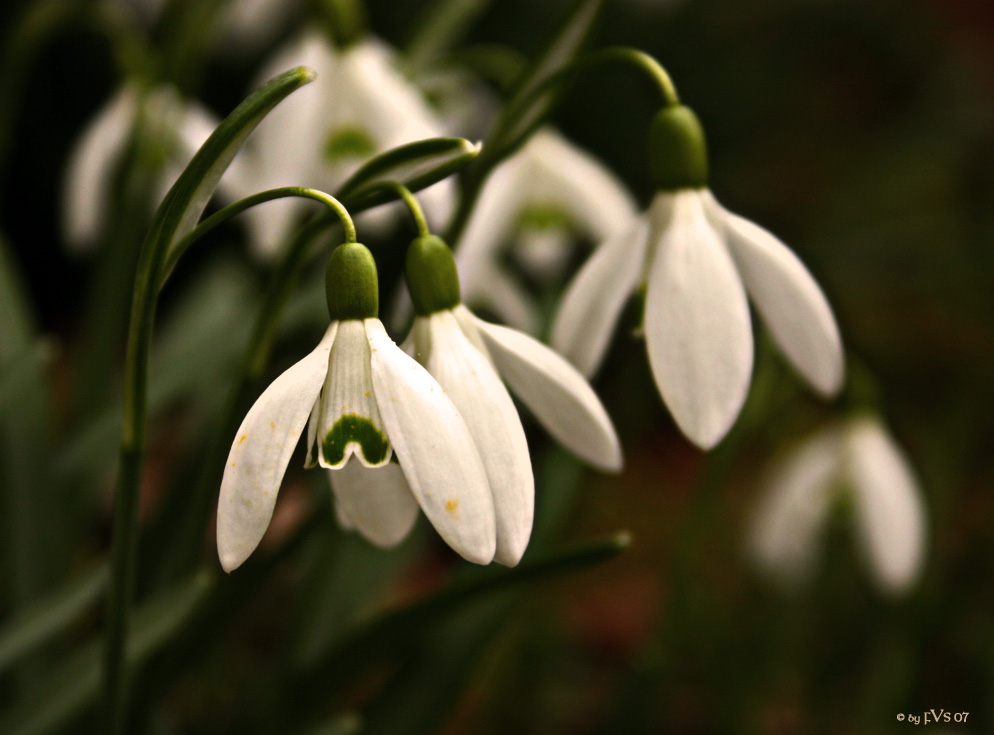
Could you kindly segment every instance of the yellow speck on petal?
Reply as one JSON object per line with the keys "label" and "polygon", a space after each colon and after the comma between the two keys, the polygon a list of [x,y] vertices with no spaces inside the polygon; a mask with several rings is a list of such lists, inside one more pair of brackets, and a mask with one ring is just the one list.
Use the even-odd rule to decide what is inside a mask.
{"label": "yellow speck on petal", "polygon": [[232,467],[235,467],[237,463],[233,462],[231,464]]}
{"label": "yellow speck on petal", "polygon": [[364,395],[365,397],[369,397],[371,394],[371,392],[365,392]]}
{"label": "yellow speck on petal", "polygon": [[275,423],[272,421],[270,421],[270,425],[272,430],[275,430],[276,428]]}
{"label": "yellow speck on petal", "polygon": [[240,444],[244,442],[248,437],[247,434],[246,435],[242,435],[239,439],[237,443]]}
{"label": "yellow speck on petal", "polygon": [[455,514],[458,508],[459,500],[457,499],[449,499],[446,503],[445,507],[447,511],[451,514]]}

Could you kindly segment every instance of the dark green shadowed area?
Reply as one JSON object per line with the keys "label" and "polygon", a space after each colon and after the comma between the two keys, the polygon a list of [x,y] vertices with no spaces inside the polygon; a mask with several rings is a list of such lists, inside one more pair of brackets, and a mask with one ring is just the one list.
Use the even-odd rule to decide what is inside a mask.
{"label": "dark green shadowed area", "polygon": [[346,449],[350,443],[358,444],[366,463],[379,464],[385,460],[389,451],[389,443],[387,437],[368,419],[353,413],[341,416],[328,433],[322,443],[322,455],[326,463],[337,466],[344,460]]}

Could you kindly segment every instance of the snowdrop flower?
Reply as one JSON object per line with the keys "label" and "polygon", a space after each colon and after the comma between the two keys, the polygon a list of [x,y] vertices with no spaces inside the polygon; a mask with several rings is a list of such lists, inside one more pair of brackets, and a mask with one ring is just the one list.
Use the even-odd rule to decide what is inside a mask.
{"label": "snowdrop flower", "polygon": [[[262,121],[250,141],[256,189],[300,184],[324,190],[335,191],[368,157],[399,145],[446,134],[421,93],[394,67],[394,52],[384,43],[368,36],[342,49],[335,49],[324,35],[312,30],[278,52],[260,74],[265,79],[293,66],[306,65],[318,71],[317,81],[284,101]],[[274,203],[266,211],[254,210],[250,235],[259,254],[272,255],[283,245],[301,210],[298,203],[288,199]],[[430,216],[437,225],[448,217],[455,194],[454,183],[448,179],[424,191],[423,197]],[[368,226],[370,215],[363,215]]]}
{"label": "snowdrop flower", "polygon": [[[332,471],[339,494],[338,514],[349,524],[367,531],[382,544],[398,542],[412,528],[419,504],[444,540],[467,560],[483,564],[493,560],[496,544],[494,508],[486,472],[464,420],[438,383],[420,365],[392,342],[377,317],[378,305],[376,269],[371,253],[362,245],[347,242],[332,253],[328,269],[328,302],[332,323],[316,349],[277,378],[251,408],[237,432],[225,468],[218,507],[217,538],[220,561],[227,572],[237,568],[253,552],[268,527],[283,474],[306,423],[309,466],[316,463]],[[364,469],[375,474],[376,484],[368,484]]]}
{"label": "snowdrop flower", "polygon": [[658,191],[646,213],[630,222],[627,228],[598,248],[568,288],[552,328],[552,344],[589,377],[599,368],[624,305],[635,291],[645,288],[644,331],[653,376],[662,397],[682,432],[701,448],[710,449],[727,433],[738,415],[749,388],[753,359],[753,341],[747,292],[787,359],[818,392],[829,397],[837,392],[843,380],[843,360],[839,330],[823,293],[798,258],[776,237],[755,224],[724,209],[707,189],[707,162],[703,132],[694,113],[677,104],[661,111],[653,122],[649,154]]}
{"label": "snowdrop flower", "polygon": [[488,178],[456,250],[464,301],[486,308],[514,327],[532,333],[538,332],[537,308],[529,296],[501,264],[503,246],[514,241],[512,254],[531,275],[546,280],[561,273],[570,254],[570,244],[579,236],[599,243],[622,229],[635,215],[635,202],[620,181],[601,163],[548,127],[534,134],[522,149],[505,162]]}
{"label": "snowdrop flower", "polygon": [[[104,232],[109,214],[115,206],[112,202],[114,183],[120,162],[140,125],[150,139],[160,141],[166,157],[156,183],[157,201],[161,200],[192,157],[219,123],[212,113],[196,102],[182,100],[175,89],[167,85],[148,91],[133,83],[125,83],[87,126],[70,154],[63,187],[63,226],[66,243],[74,250],[83,251],[95,243]],[[223,197],[228,189],[228,183],[238,174],[234,172],[222,180],[220,193]]]}
{"label": "snowdrop flower", "polygon": [[752,524],[749,545],[754,562],[784,582],[797,583],[810,576],[817,556],[818,537],[834,505],[841,499],[851,508],[866,559],[877,585],[886,592],[897,594],[909,589],[921,575],[926,539],[925,512],[921,489],[906,458],[878,417],[863,415],[825,428],[800,444],[771,471],[765,483],[766,491]]}
{"label": "snowdrop flower", "polygon": [[618,471],[622,463],[620,447],[610,419],[589,385],[569,363],[546,346],[519,331],[480,320],[461,304],[456,266],[448,246],[436,236],[422,236],[409,247],[406,265],[408,282],[417,315],[409,341],[417,359],[440,384],[464,418],[482,458],[494,503],[497,536],[496,561],[508,566],[517,564],[526,548],[533,522],[534,482],[528,446],[518,412],[506,388],[505,381],[553,437],[584,460],[603,470]]}

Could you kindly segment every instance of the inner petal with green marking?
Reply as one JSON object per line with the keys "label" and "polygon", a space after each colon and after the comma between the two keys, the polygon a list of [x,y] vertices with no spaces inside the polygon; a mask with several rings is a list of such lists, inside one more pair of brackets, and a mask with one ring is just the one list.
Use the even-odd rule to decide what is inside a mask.
{"label": "inner petal with green marking", "polygon": [[362,320],[341,320],[331,351],[328,375],[320,397],[317,433],[318,461],[323,468],[338,469],[344,466],[353,454],[366,467],[376,467],[388,464],[393,453],[374,397],[370,361],[370,349]]}
{"label": "inner petal with green marking", "polygon": [[344,465],[348,449],[360,454],[364,464],[375,466],[385,464],[389,457],[390,447],[387,437],[368,418],[352,413],[341,416],[322,440],[321,453],[324,460],[327,464],[334,466]]}
{"label": "inner petal with green marking", "polygon": [[347,126],[349,127],[333,128],[328,134],[325,145],[325,156],[330,161],[335,162],[347,159],[360,158],[366,158],[376,153],[376,146],[374,141],[364,128],[356,126]]}

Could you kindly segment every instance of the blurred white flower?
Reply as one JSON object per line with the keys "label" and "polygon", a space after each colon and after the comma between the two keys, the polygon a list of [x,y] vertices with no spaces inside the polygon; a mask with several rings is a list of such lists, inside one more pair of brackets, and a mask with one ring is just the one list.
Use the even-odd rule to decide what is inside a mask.
{"label": "blurred white flower", "polygon": [[[334,191],[371,156],[406,143],[447,134],[422,94],[396,69],[394,53],[385,43],[368,36],[344,49],[335,49],[324,35],[312,30],[277,52],[259,75],[265,80],[292,67],[304,64],[318,72],[317,80],[285,100],[262,121],[246,149],[251,152],[252,181],[256,189],[293,185]],[[301,210],[300,203],[287,199],[247,213],[251,220],[250,238],[260,255],[271,255],[284,245]],[[421,193],[430,221],[439,226],[448,218],[456,190],[450,178]],[[368,228],[371,216],[382,221],[381,211],[363,215]]]}
{"label": "blurred white flower", "polygon": [[532,276],[548,279],[561,273],[571,253],[571,245],[578,237],[600,242],[614,234],[635,216],[635,203],[621,182],[601,163],[551,129],[547,128],[537,132],[519,151],[497,168],[487,180],[456,250],[464,302],[487,309],[512,326],[531,333],[538,332],[537,308],[533,300],[501,262],[507,249]]}
{"label": "blurred white flower", "polygon": [[886,593],[899,594],[911,588],[921,575],[926,543],[926,518],[921,489],[906,458],[878,417],[860,416],[829,426],[803,441],[771,469],[764,483],[765,491],[750,528],[749,547],[752,558],[760,567],[787,584],[796,584],[809,578],[817,560],[820,537],[833,506],[841,499],[850,507],[865,556],[875,583]]}
{"label": "blurred white flower", "polygon": [[597,372],[625,303],[639,288],[645,287],[644,331],[652,371],[657,387],[681,431],[698,446],[707,450],[721,440],[737,418],[750,384],[753,359],[753,341],[747,291],[787,359],[818,392],[832,396],[841,386],[844,368],[839,330],[823,293],[798,258],[773,235],[753,223],[724,209],[706,188],[684,188],[657,193],[647,213],[630,221],[626,228],[597,249],[568,288],[552,327],[551,343],[587,376]]}
{"label": "blurred white flower", "polygon": [[[72,249],[82,251],[96,243],[105,232],[108,218],[113,209],[114,182],[123,157],[140,125],[145,139],[161,146],[162,159],[155,184],[154,201],[158,204],[192,157],[217,126],[218,120],[210,111],[195,101],[183,100],[173,87],[164,85],[151,90],[143,90],[137,84],[125,83],[86,127],[70,153],[63,185],[62,225],[66,243]],[[236,161],[231,172],[223,178],[218,193],[224,199],[229,192],[229,183],[239,176],[240,163]]]}

